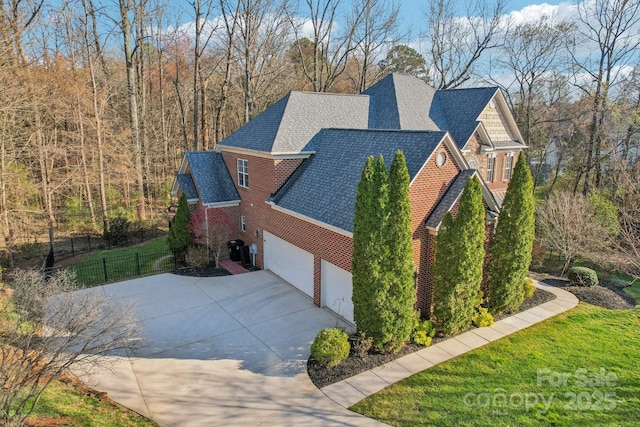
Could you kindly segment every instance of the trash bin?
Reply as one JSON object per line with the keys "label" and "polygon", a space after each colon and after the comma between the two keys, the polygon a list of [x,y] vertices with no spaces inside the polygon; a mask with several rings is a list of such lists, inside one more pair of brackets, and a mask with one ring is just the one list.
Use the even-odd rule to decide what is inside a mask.
{"label": "trash bin", "polygon": [[229,254],[231,261],[238,262],[236,261],[241,261],[241,249],[244,245],[244,241],[240,240],[241,239],[237,239],[235,240],[230,240],[227,244]]}
{"label": "trash bin", "polygon": [[244,246],[240,248],[241,257],[241,261],[244,266],[250,265],[251,264],[250,251],[250,247],[248,246]]}

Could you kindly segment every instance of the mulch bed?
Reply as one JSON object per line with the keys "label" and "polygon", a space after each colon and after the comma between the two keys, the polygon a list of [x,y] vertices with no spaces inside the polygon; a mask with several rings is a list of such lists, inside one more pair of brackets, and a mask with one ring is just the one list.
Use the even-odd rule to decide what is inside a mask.
{"label": "mulch bed", "polygon": [[587,303],[609,309],[627,310],[635,308],[635,301],[620,288],[602,281],[598,286],[589,287],[573,285],[567,280],[556,276],[551,276],[541,280],[542,282],[551,286],[557,287],[572,293],[581,301]]}
{"label": "mulch bed", "polygon": [[[366,357],[362,358],[351,355],[337,366],[332,368],[328,368],[320,364],[311,357],[308,359],[307,368],[308,375],[314,384],[319,388],[327,386],[392,361],[396,359],[422,349],[425,347],[412,343],[408,343],[398,353],[392,354],[383,354],[370,351]],[[547,291],[537,288],[533,296],[524,301],[518,312],[521,312],[555,299],[555,295]],[[432,345],[452,337],[437,336],[432,340]],[[510,316],[511,312],[494,318],[497,320]],[[460,334],[476,328],[472,326],[468,329],[459,333]]]}
{"label": "mulch bed", "polygon": [[200,277],[215,277],[226,276],[231,274],[225,269],[220,267],[216,267],[212,264],[205,267],[181,267],[172,271],[172,273],[185,276]]}
{"label": "mulch bed", "polygon": [[[181,267],[172,271],[172,273],[180,275],[196,277],[217,277],[230,275],[232,274],[222,267],[216,267],[213,263],[205,267],[193,267],[187,266]],[[250,271],[256,271],[261,270],[257,267],[251,266],[247,266],[246,269]]]}

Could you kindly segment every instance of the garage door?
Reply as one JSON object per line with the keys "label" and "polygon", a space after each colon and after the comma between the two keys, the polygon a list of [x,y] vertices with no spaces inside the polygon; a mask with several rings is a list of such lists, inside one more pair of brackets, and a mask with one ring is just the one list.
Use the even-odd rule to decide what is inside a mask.
{"label": "garage door", "polygon": [[312,254],[296,246],[265,231],[264,234],[264,260],[265,268],[271,271],[313,298],[314,294],[314,258]]}
{"label": "garage door", "polygon": [[337,313],[348,321],[353,322],[352,283],[352,275],[351,273],[332,264],[322,259],[321,265],[322,305]]}

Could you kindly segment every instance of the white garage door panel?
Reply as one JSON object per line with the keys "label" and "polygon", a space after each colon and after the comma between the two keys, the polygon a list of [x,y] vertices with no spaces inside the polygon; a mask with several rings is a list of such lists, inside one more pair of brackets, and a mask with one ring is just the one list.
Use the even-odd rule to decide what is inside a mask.
{"label": "white garage door panel", "polygon": [[314,297],[314,255],[302,249],[265,231],[264,234],[264,258],[265,268],[270,270],[311,297]]}
{"label": "white garage door panel", "polygon": [[351,273],[332,264],[322,259],[321,265],[322,289],[322,305],[330,309],[351,322],[353,322],[352,281],[352,275]]}

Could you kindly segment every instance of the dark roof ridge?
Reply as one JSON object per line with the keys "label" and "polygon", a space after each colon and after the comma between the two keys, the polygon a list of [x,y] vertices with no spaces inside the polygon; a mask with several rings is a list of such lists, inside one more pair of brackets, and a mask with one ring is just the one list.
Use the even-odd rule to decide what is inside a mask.
{"label": "dark roof ridge", "polygon": [[348,131],[363,132],[376,132],[383,133],[381,132],[394,133],[429,133],[427,134],[436,133],[440,133],[445,134],[448,132],[444,130],[426,130],[404,129],[396,129],[374,128],[359,129],[357,128],[338,128],[331,127],[320,129],[323,130]]}
{"label": "dark roof ridge", "polygon": [[436,91],[456,91],[477,90],[484,90],[491,89],[500,90],[502,89],[498,86],[493,85],[495,86],[479,86],[460,88],[452,88],[440,89],[436,89]]}
{"label": "dark roof ridge", "polygon": [[325,92],[303,91],[299,91],[293,90],[289,92],[289,94],[293,94],[316,95],[323,95],[338,96],[361,97],[369,97],[370,95],[363,93],[355,94],[351,93],[331,92]]}

